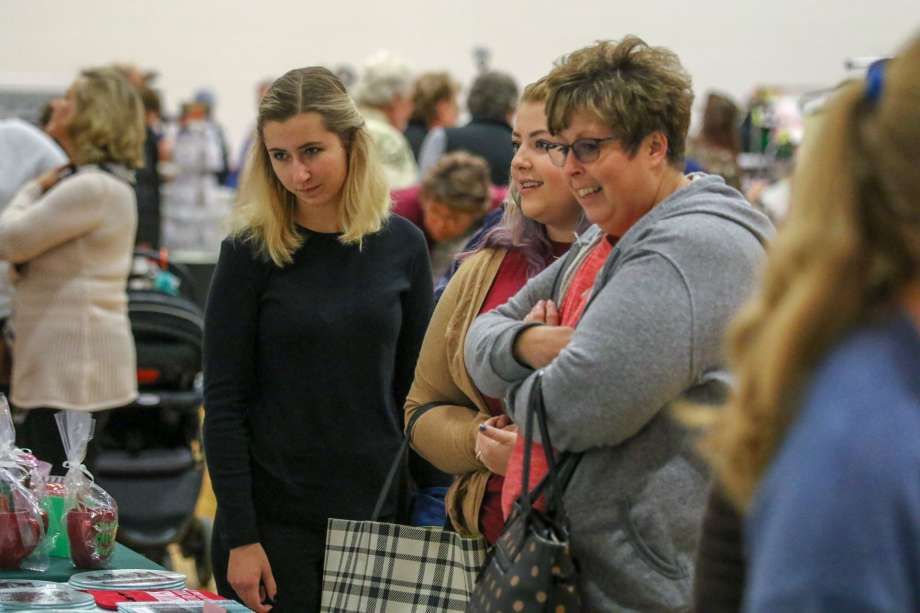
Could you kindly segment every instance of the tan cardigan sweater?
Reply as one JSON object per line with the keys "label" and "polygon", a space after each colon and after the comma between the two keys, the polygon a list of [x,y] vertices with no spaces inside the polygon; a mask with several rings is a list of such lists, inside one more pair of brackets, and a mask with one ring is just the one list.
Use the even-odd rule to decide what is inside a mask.
{"label": "tan cardigan sweater", "polygon": [[426,334],[417,364],[414,381],[405,403],[405,420],[407,424],[417,408],[432,402],[446,403],[429,411],[418,420],[412,434],[412,447],[440,470],[457,475],[447,495],[446,508],[453,525],[462,534],[479,535],[479,512],[490,472],[475,456],[475,442],[479,424],[487,420],[491,415],[480,393],[468,375],[464,360],[464,342],[471,323],[477,316],[492,285],[505,254],[506,250],[483,250],[470,257],[459,269],[446,288],[435,309]]}
{"label": "tan cardigan sweater", "polygon": [[[42,407],[93,411],[126,405],[137,396],[135,349],[127,315],[126,283],[131,264],[137,217],[134,191],[129,183],[93,166],[85,166],[44,194],[36,181],[23,187],[0,217],[0,258],[21,266],[16,277],[12,320],[15,337],[13,349],[12,401],[19,408]],[[114,166],[113,172],[127,172]]]}

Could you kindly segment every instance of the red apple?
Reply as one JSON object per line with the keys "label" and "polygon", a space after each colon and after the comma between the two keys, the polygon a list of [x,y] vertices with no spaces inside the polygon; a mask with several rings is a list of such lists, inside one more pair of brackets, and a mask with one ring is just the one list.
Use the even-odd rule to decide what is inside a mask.
{"label": "red apple", "polygon": [[0,569],[16,569],[22,561],[33,551],[40,541],[42,533],[41,525],[34,513],[27,511],[7,512],[0,512]]}
{"label": "red apple", "polygon": [[114,550],[116,532],[118,524],[116,511],[109,507],[90,509],[83,506],[78,506],[67,513],[67,527],[70,543],[71,557],[75,566],[82,569],[97,569],[104,568],[108,563]]}

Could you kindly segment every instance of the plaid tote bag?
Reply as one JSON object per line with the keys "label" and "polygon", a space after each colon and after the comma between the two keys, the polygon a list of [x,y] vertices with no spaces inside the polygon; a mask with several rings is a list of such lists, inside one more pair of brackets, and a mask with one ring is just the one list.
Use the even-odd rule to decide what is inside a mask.
{"label": "plaid tote bag", "polygon": [[[469,538],[441,528],[408,526],[374,521],[355,521],[332,518],[327,523],[321,612],[433,613],[443,611],[465,611],[474,583],[486,556],[487,545],[482,538]],[[391,489],[408,450],[412,429],[416,420],[437,404],[430,404],[422,407],[414,414],[401,448],[389,472],[372,517],[377,518]]]}

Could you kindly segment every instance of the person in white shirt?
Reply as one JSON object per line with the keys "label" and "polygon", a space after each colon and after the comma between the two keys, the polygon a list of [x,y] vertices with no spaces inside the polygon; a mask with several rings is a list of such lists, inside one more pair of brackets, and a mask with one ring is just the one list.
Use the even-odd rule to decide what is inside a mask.
{"label": "person in white shirt", "polygon": [[[27,182],[52,169],[68,163],[67,155],[55,141],[36,126],[17,118],[0,120],[0,213],[5,208],[19,189]],[[9,316],[12,289],[8,277],[8,264],[0,261],[0,320]]]}

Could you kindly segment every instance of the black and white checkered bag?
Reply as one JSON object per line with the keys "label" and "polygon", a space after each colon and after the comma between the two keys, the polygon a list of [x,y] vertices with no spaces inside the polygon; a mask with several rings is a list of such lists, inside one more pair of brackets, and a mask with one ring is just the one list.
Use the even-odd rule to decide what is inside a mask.
{"label": "black and white checkered bag", "polygon": [[480,538],[466,538],[444,529],[407,526],[379,522],[330,519],[328,523],[321,612],[397,612],[464,611],[486,553],[486,543]]}
{"label": "black and white checkered bag", "polygon": [[[356,521],[331,518],[327,523],[321,612],[388,613],[417,613],[439,611],[465,611],[478,574],[485,560],[488,544],[481,538],[469,538],[441,528],[408,526],[374,521]],[[372,517],[377,518],[408,450],[410,435],[407,435],[399,454],[391,468]],[[423,413],[437,405],[431,404],[417,410],[407,430],[410,434],[414,423]]]}

